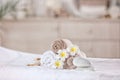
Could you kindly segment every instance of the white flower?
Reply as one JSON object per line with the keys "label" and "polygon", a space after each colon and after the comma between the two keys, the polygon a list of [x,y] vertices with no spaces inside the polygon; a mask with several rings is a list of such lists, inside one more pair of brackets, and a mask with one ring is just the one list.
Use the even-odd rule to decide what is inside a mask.
{"label": "white flower", "polygon": [[56,58],[55,53],[52,52],[52,51],[48,51],[44,53],[41,57],[41,65],[45,67],[51,67],[53,64]]}
{"label": "white flower", "polygon": [[80,51],[79,47],[75,45],[71,45],[71,46],[67,48],[67,49],[71,56],[72,55],[73,56],[79,53],[80,53]]}
{"label": "white flower", "polygon": [[60,50],[57,52],[60,59],[60,60],[65,61],[66,57],[67,59],[69,55],[68,54],[66,50],[64,49],[62,50]]}
{"label": "white flower", "polygon": [[55,60],[53,66],[53,68],[59,69],[63,69],[63,65],[64,65],[63,61],[59,60]]}

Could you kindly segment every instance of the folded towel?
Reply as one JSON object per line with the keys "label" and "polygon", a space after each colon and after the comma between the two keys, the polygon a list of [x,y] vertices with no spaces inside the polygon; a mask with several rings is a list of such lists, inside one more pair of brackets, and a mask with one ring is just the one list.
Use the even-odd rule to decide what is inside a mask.
{"label": "folded towel", "polygon": [[73,61],[74,57],[70,56],[72,57],[67,58],[65,62],[64,69],[75,69],[77,67],[73,65]]}
{"label": "folded towel", "polygon": [[65,49],[69,46],[73,44],[72,43],[70,40],[64,39],[60,39],[56,40],[52,43],[51,48],[53,52],[57,53],[59,49],[60,50]]}

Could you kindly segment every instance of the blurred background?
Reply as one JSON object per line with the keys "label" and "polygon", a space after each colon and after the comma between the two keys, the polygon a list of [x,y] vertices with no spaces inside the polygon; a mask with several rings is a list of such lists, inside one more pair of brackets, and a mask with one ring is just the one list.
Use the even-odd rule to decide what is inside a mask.
{"label": "blurred background", "polygon": [[80,49],[85,52],[88,57],[107,58],[120,58],[120,0],[0,0],[0,45],[3,47],[26,52],[41,54],[47,50],[50,50],[50,46],[52,42],[53,41],[60,38],[70,39],[74,44],[79,45]]}

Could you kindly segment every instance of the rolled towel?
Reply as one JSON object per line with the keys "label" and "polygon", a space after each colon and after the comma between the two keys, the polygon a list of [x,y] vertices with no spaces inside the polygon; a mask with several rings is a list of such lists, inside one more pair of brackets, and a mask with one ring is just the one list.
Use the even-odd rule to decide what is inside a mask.
{"label": "rolled towel", "polygon": [[69,46],[73,44],[72,43],[70,40],[64,39],[59,39],[57,40],[56,40],[52,43],[51,48],[53,52],[57,53],[59,49],[60,51],[60,49],[63,50],[61,49],[65,49]]}
{"label": "rolled towel", "polygon": [[73,44],[70,40],[66,39],[61,39],[66,43],[67,47],[73,45]]}
{"label": "rolled towel", "polygon": [[51,68],[49,67],[52,67],[53,64],[55,59],[56,59],[56,58],[55,54],[51,51],[47,51],[44,53],[43,54],[41,57],[41,66],[47,67]]}
{"label": "rolled towel", "polygon": [[73,65],[73,61],[74,57],[69,57],[66,61],[66,66],[67,64],[66,69],[75,69],[76,67],[77,66]]}
{"label": "rolled towel", "polygon": [[80,51],[79,56],[82,58],[87,58],[86,54],[82,51]]}

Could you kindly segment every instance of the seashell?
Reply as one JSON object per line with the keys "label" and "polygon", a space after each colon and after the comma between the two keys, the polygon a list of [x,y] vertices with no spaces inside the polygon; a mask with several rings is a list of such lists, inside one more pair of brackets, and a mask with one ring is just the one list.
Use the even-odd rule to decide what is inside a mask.
{"label": "seashell", "polygon": [[80,68],[80,67],[83,68],[91,67],[91,64],[87,59],[79,57],[75,57],[73,60],[73,65],[74,65]]}

